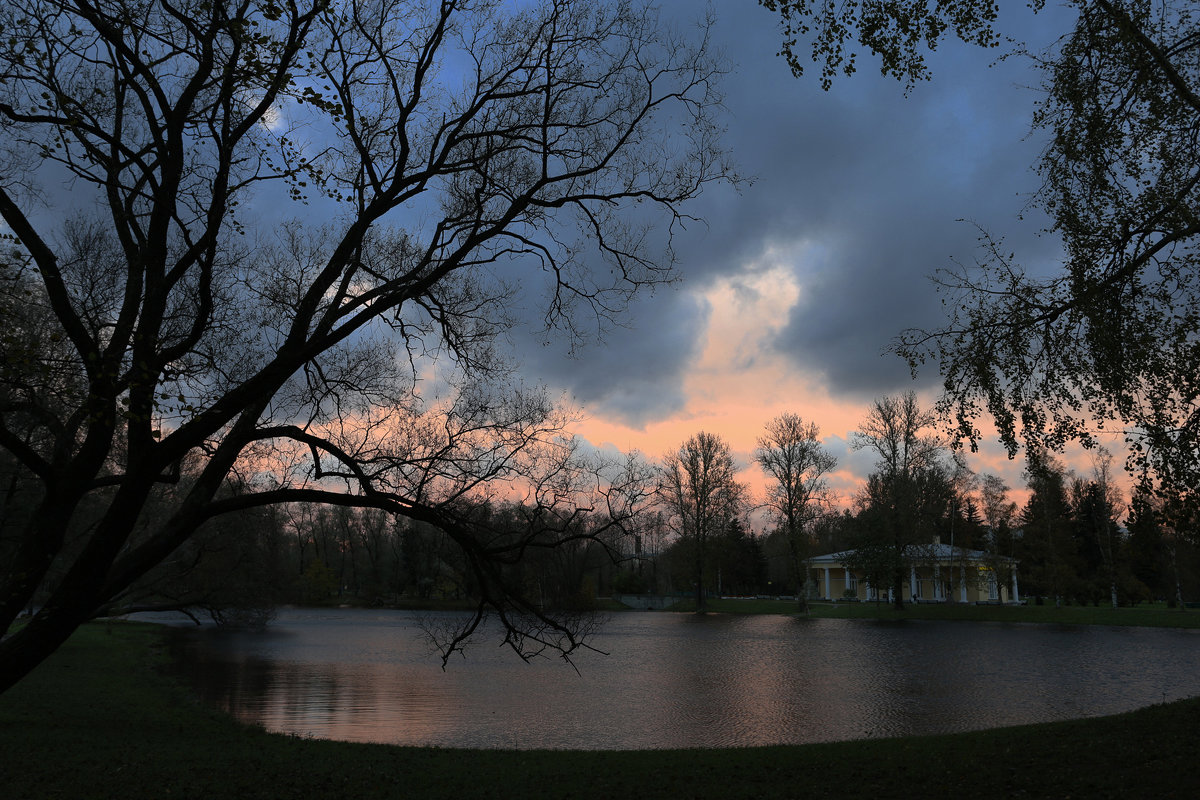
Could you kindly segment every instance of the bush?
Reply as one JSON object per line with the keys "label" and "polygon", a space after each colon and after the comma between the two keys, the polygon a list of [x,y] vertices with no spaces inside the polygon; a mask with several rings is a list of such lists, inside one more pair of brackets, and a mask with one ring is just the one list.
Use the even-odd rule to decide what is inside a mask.
{"label": "bush", "polygon": [[612,591],[617,594],[640,594],[648,592],[649,588],[645,577],[630,569],[624,569],[617,573],[612,580]]}
{"label": "bush", "polygon": [[337,588],[337,582],[332,572],[320,558],[314,558],[306,567],[302,575],[302,592],[305,602],[309,604],[327,604]]}

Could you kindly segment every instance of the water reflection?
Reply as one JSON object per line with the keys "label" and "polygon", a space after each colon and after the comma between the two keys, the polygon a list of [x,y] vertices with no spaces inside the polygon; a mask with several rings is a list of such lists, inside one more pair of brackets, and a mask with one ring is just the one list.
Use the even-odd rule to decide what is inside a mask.
{"label": "water reflection", "polygon": [[444,672],[422,637],[421,616],[412,612],[338,611],[287,611],[266,634],[181,631],[175,642],[179,664],[207,700],[268,729],[321,738],[459,747],[625,749],[744,746],[948,732],[1118,712],[1199,693],[1200,632],[1151,629],[917,622],[887,623],[766,616],[743,617],[635,613],[615,615],[596,644],[611,655],[583,653],[577,661],[579,672],[555,660],[524,664],[486,637]]}

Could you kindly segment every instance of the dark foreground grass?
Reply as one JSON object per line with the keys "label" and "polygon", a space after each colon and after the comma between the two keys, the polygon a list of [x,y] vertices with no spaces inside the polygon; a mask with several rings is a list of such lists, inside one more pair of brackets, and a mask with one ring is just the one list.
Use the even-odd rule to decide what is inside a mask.
{"label": "dark foreground grass", "polygon": [[291,738],[247,727],[194,701],[184,688],[162,673],[161,633],[152,626],[115,623],[86,626],[40,670],[0,699],[0,796],[8,800],[55,798],[480,798],[641,798],[940,797],[1196,797],[1200,792],[1197,746],[1200,741],[1200,700],[1181,701],[1113,717],[946,736],[769,748],[628,752],[464,751],[353,744]]}

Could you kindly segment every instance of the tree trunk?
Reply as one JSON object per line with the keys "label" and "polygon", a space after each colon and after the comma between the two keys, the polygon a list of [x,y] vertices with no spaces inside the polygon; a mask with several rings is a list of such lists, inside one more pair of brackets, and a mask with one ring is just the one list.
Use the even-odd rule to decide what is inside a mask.
{"label": "tree trunk", "polygon": [[808,569],[806,563],[801,562],[797,566],[798,577],[797,604],[799,610],[806,614],[809,612]]}
{"label": "tree trunk", "polygon": [[44,609],[34,619],[14,633],[0,642],[0,696],[40,664],[68,639],[77,628],[90,615],[72,614],[65,611],[50,612]]}
{"label": "tree trunk", "polygon": [[1179,570],[1177,565],[1176,548],[1172,545],[1169,549],[1171,563],[1174,579],[1175,590],[1177,606],[1181,612],[1185,612],[1186,608],[1183,597]]}

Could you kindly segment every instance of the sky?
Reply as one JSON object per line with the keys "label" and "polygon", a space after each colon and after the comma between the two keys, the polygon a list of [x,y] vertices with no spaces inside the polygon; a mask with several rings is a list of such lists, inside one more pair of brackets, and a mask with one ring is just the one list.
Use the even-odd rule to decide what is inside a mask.
{"label": "sky", "polygon": [[[826,448],[839,460],[830,485],[847,503],[875,466],[872,454],[850,448],[851,436],[876,398],[914,388],[928,406],[936,397],[940,379],[932,365],[913,380],[905,363],[884,349],[905,327],[937,328],[946,313],[929,277],[938,269],[976,259],[980,229],[1002,238],[1019,262],[1036,271],[1053,270],[1060,255],[1056,238],[1041,234],[1048,221],[1028,205],[1039,184],[1034,167],[1044,140],[1030,127],[1039,78],[1025,61],[946,40],[928,59],[934,79],[910,89],[881,74],[869,54],[861,56],[858,72],[823,92],[815,73],[796,79],[781,56],[778,17],[751,0],[714,0],[713,43],[732,67],[724,82],[724,143],[743,183],[713,186],[683,210],[705,221],[691,224],[675,239],[678,283],[638,295],[618,326],[571,354],[566,344],[530,326],[512,331],[513,354],[526,381],[542,384],[584,415],[574,432],[601,451],[638,451],[654,462],[702,430],[728,440],[745,482],[761,495],[765,480],[750,456],[766,423],[788,411],[819,425]],[[998,29],[1038,51],[1069,29],[1066,12],[1049,7],[1036,16],[1022,4],[1004,3]],[[1023,486],[1023,461],[1009,461],[994,442],[968,461],[976,471],[1001,475],[1015,491]],[[662,23],[685,29],[705,11],[699,0],[660,0]],[[1067,462],[1086,472],[1086,456]]]}
{"label": "sky", "polygon": [[[905,362],[883,350],[907,327],[934,328],[946,313],[929,277],[935,270],[977,258],[980,229],[1001,237],[1021,262],[1036,270],[1052,269],[1060,251],[1055,237],[1041,235],[1047,220],[1028,205],[1039,184],[1034,167],[1044,140],[1030,127],[1039,78],[1020,57],[997,62],[998,53],[947,41],[929,58],[934,80],[916,85],[905,97],[904,85],[879,75],[877,64],[864,55],[855,76],[838,78],[827,93],[812,74],[796,79],[777,52],[780,40],[777,17],[750,0],[716,1],[714,39],[734,68],[724,82],[728,150],[746,185],[710,189],[689,209],[707,222],[691,226],[677,241],[680,283],[637,299],[621,326],[571,358],[564,347],[533,337],[516,341],[525,374],[581,407],[586,417],[575,431],[597,448],[639,451],[656,460],[702,429],[727,439],[746,481],[761,492],[763,480],[750,455],[767,421],[787,410],[819,425],[825,445],[840,461],[830,485],[848,499],[873,469],[874,457],[848,445],[874,398],[914,389],[931,405],[940,382],[932,366],[913,380]],[[1004,4],[1000,30],[1039,49],[1067,30],[1067,18],[1052,8],[1036,16],[1021,4]],[[1010,461],[992,444],[968,461],[975,470],[1002,475],[1015,490],[1023,486],[1022,460]],[[663,3],[663,20],[684,25],[698,13],[698,2]]]}

